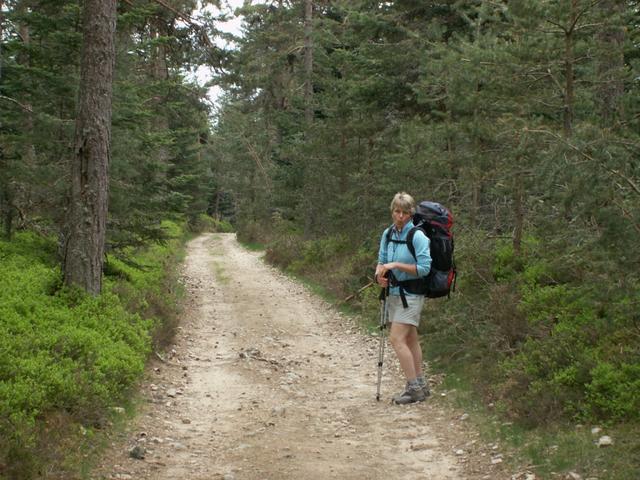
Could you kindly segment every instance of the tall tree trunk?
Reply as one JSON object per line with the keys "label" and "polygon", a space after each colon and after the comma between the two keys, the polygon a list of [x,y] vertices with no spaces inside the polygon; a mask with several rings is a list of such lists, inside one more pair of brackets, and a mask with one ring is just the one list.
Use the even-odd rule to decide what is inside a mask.
{"label": "tall tree trunk", "polygon": [[[159,84],[165,84],[169,77],[169,72],[167,62],[167,49],[164,43],[160,41],[161,37],[166,36],[167,24],[160,18],[154,20],[150,26],[152,30],[152,38],[156,41],[151,64],[152,70],[151,72],[154,83]],[[169,149],[165,144],[159,145],[154,153],[155,160],[161,165],[161,168],[148,173],[153,176],[147,180],[152,183],[166,182],[166,168],[169,163],[171,154]],[[162,106],[165,102],[165,95],[164,93],[156,99],[157,109],[153,121],[156,132],[162,135],[166,135],[169,129],[169,120],[167,116],[166,111]]]}
{"label": "tall tree trunk", "polygon": [[[305,0],[304,29],[304,76],[305,80],[304,89],[305,121],[306,130],[305,135],[308,143],[310,140],[311,128],[313,121],[314,114],[313,105],[313,85],[312,81],[313,67],[313,42],[312,35],[313,31],[312,26],[313,4],[312,0]],[[317,197],[317,186],[315,182],[317,171],[317,166],[313,163],[315,160],[313,155],[307,155],[304,171],[304,193],[305,201],[303,202],[305,219],[304,230],[303,234],[305,239],[310,238],[311,232],[315,229],[316,217],[316,210],[318,206],[314,200],[314,193]]]}
{"label": "tall tree trunk", "polygon": [[4,236],[7,240],[11,240],[12,235],[13,217],[13,212],[14,212],[9,178],[7,174],[9,169],[8,168],[2,145],[0,145],[0,212]]}
{"label": "tall tree trunk", "polygon": [[221,219],[220,210],[220,206],[221,192],[219,188],[216,192],[215,197],[215,202],[214,211],[212,216],[217,220],[220,221]]}
{"label": "tall tree trunk", "polygon": [[313,67],[313,41],[312,37],[313,31],[312,19],[313,11],[313,4],[312,0],[305,0],[304,35],[304,60],[305,82],[304,94],[305,110],[305,120],[308,129],[313,121],[313,85],[312,81]]}
{"label": "tall tree trunk", "polygon": [[[17,187],[14,192],[13,205],[16,208],[29,208],[33,198],[33,177],[36,170],[36,151],[32,140],[34,137],[34,122],[31,103],[33,88],[33,82],[27,80],[24,85],[26,92],[23,101],[23,113],[24,117],[23,122],[23,134],[26,139],[22,147],[22,153],[21,164],[18,170],[18,176],[16,180]],[[17,57],[18,63],[28,69],[31,65],[31,56],[29,52],[31,47],[30,34],[31,33],[28,24],[20,23],[19,27],[20,37],[25,48]],[[20,14],[27,14],[27,7],[22,2],[19,7]]]}
{"label": "tall tree trunk", "polygon": [[570,26],[565,32],[565,92],[563,118],[564,135],[568,138],[572,136],[572,130],[574,111],[574,65],[575,61],[574,54],[574,47],[575,37],[574,37],[577,14],[577,0],[571,0]]}
{"label": "tall tree trunk", "polygon": [[12,237],[13,229],[12,230],[13,222],[14,211],[11,200],[10,193],[7,189],[3,189],[1,194],[3,198],[0,198],[0,206],[2,207],[3,225],[3,235],[6,240],[10,241]]}
{"label": "tall tree trunk", "polygon": [[[515,173],[514,186],[514,217],[515,223],[514,227],[513,240],[514,253],[516,257],[520,257],[522,250],[522,244],[524,229],[524,180],[523,178],[524,174],[520,169]],[[517,158],[517,165],[521,163],[521,158]]]}
{"label": "tall tree trunk", "polygon": [[596,89],[596,98],[599,105],[600,117],[603,125],[608,127],[615,119],[623,116],[620,100],[624,92],[623,77],[624,61],[623,46],[625,34],[620,15],[624,12],[626,2],[622,0],[604,0],[598,5],[605,23],[597,34],[598,49],[597,64],[597,75],[598,85]]}
{"label": "tall tree trunk", "polygon": [[67,215],[63,268],[65,284],[76,285],[95,295],[101,293],[108,197],[108,168],[110,160],[112,97],[112,88],[115,53],[116,0],[85,0],[83,16],[83,46],[80,85],[76,123],[74,155],[71,172],[71,195]]}
{"label": "tall tree trunk", "polygon": [[[10,239],[11,233],[11,228],[7,228],[7,220],[6,201],[5,197],[7,194],[8,182],[5,177],[7,170],[2,145],[0,145],[0,215],[4,232],[7,239]],[[3,0],[0,0],[0,38],[3,38],[3,31],[4,19],[3,10],[4,4]],[[0,42],[0,82],[2,79],[2,65],[3,61],[2,42]]]}
{"label": "tall tree trunk", "polygon": [[471,188],[472,189],[471,196],[471,211],[473,212],[471,220],[471,224],[475,227],[481,224],[479,217],[480,211],[480,201],[481,179],[481,175],[477,169],[473,168],[472,178],[471,179],[472,183]]}
{"label": "tall tree trunk", "polygon": [[[4,18],[3,12],[4,6],[4,1],[0,0],[0,39],[4,38],[3,34]],[[2,43],[0,40],[0,81],[2,78],[3,58]]]}

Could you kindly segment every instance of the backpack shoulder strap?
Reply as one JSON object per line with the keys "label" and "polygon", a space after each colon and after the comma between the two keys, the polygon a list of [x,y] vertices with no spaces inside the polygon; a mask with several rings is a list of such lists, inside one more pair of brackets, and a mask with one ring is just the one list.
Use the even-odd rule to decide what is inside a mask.
{"label": "backpack shoulder strap", "polygon": [[386,239],[386,244],[388,244],[391,240],[393,225],[391,225],[387,228],[385,237]]}
{"label": "backpack shoulder strap", "polygon": [[413,241],[416,231],[420,228],[417,226],[415,226],[409,230],[406,241],[407,243],[407,247],[414,258],[417,262],[417,259],[415,251],[415,247],[413,243]]}
{"label": "backpack shoulder strap", "polygon": [[407,234],[406,240],[392,240],[392,232],[393,224],[387,230],[387,232],[385,236],[387,245],[391,241],[397,243],[406,244],[408,249],[417,262],[417,259],[413,242],[414,237],[417,230],[420,229],[422,230],[421,226],[415,226],[411,228]]}
{"label": "backpack shoulder strap", "polygon": [[392,238],[394,227],[393,223],[387,230],[385,236],[387,245],[390,241],[391,242],[399,244],[406,244],[408,240],[400,240],[394,239]]}

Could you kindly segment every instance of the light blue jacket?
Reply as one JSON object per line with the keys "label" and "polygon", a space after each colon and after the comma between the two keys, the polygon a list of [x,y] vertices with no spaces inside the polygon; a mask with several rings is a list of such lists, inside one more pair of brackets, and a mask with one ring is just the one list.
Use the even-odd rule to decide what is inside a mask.
{"label": "light blue jacket", "polygon": [[[413,221],[409,221],[399,233],[393,224],[383,232],[380,242],[378,263],[383,264],[391,262],[396,262],[410,264],[417,264],[417,268],[418,276],[407,273],[394,268],[392,271],[398,281],[415,279],[426,276],[429,272],[431,267],[430,244],[429,238],[420,230],[416,231],[413,238],[413,244],[415,249],[416,257],[415,259],[406,244],[401,244],[390,241],[387,242],[387,232],[392,229],[391,239],[406,241],[408,232],[414,227]],[[392,287],[389,293],[392,295],[399,295],[399,287]],[[407,296],[412,294],[406,292]]]}

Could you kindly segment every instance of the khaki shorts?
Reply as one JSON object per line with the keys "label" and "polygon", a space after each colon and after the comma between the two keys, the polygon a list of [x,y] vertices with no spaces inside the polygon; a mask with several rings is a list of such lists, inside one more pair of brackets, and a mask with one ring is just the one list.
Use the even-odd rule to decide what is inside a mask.
{"label": "khaki shorts", "polygon": [[388,304],[389,322],[396,323],[409,324],[418,327],[425,298],[423,295],[406,295],[406,299],[408,304],[408,308],[403,308],[401,297],[394,295],[390,295],[387,299]]}

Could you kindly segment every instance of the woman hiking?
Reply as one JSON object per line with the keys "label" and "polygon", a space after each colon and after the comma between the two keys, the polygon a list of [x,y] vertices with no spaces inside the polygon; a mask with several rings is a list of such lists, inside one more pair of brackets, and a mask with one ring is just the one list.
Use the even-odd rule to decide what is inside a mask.
{"label": "woman hiking", "polygon": [[396,404],[408,404],[425,400],[430,393],[422,371],[422,353],[418,333],[418,327],[425,298],[422,294],[412,293],[409,281],[418,279],[427,275],[430,271],[431,263],[429,240],[425,234],[419,229],[414,232],[412,241],[415,251],[415,258],[407,246],[407,236],[414,226],[412,219],[415,212],[415,203],[412,197],[403,191],[394,196],[390,207],[393,224],[382,233],[375,276],[376,282],[385,289],[389,286],[389,295],[386,299],[388,303],[389,320],[391,324],[389,340],[399,360],[400,365],[406,379],[406,386],[404,391],[392,398]]}

